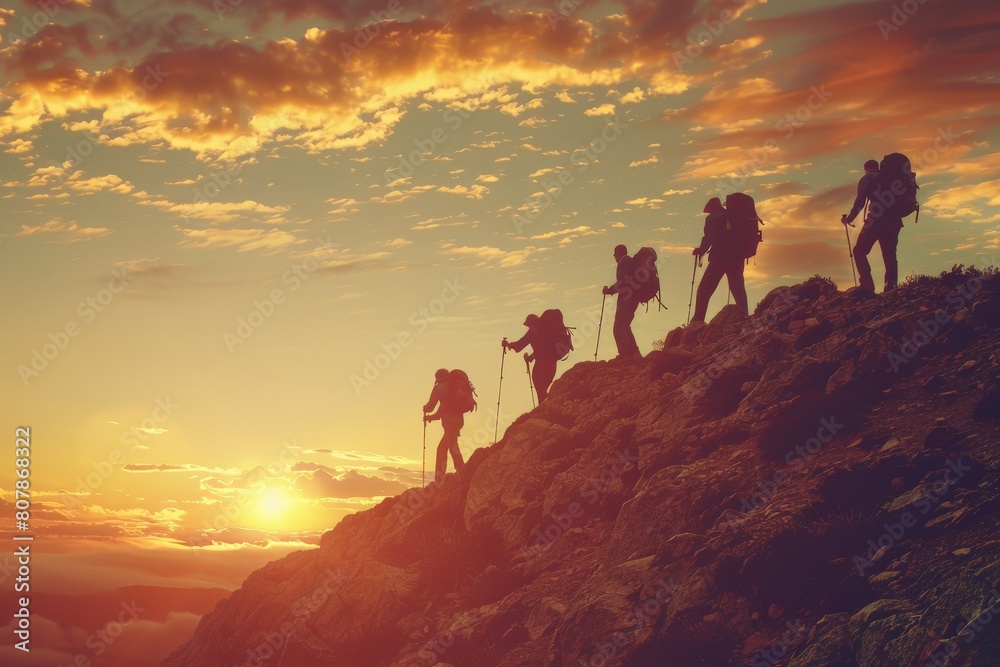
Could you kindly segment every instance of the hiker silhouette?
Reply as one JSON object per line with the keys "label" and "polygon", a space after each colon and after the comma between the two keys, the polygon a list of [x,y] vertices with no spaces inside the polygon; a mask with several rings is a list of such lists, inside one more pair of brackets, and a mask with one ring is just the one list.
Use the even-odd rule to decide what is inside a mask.
{"label": "hiker silhouette", "polygon": [[898,284],[898,262],[896,253],[899,234],[903,226],[902,218],[917,210],[915,177],[905,156],[897,153],[885,156],[881,164],[872,159],[864,163],[865,173],[858,182],[856,198],[850,212],[842,216],[841,222],[851,226],[860,211],[868,205],[862,229],[853,248],[853,252],[859,275],[859,290],[874,293],[875,289],[871,266],[868,257],[875,243],[879,244],[885,268],[884,291],[893,290]]}
{"label": "hiker silhouette", "polygon": [[[447,471],[447,458],[450,451],[456,472],[464,466],[464,459],[458,444],[458,439],[464,423],[464,406],[459,405],[456,399],[456,387],[458,380],[446,369],[439,369],[435,374],[435,383],[427,403],[423,408],[425,422],[431,422],[440,419],[444,430],[443,436],[439,444],[436,455],[435,481],[442,482]],[[433,414],[427,414],[433,412],[436,406],[439,410]]]}
{"label": "hiker silhouette", "polygon": [[541,317],[530,313],[523,324],[529,328],[522,338],[514,342],[502,341],[502,347],[518,352],[530,345],[533,353],[524,355],[527,362],[534,361],[534,366],[531,377],[533,385],[538,395],[539,404],[547,398],[549,388],[555,376],[558,361],[569,353],[573,348],[568,331],[564,324],[561,311],[554,309],[545,311]]}
{"label": "hiker silhouette", "polygon": [[697,301],[692,322],[704,322],[710,300],[723,276],[727,277],[729,288],[736,304],[744,313],[748,313],[748,305],[743,273],[744,269],[744,259],[734,246],[731,232],[732,226],[728,215],[719,198],[712,198],[706,205],[703,212],[708,214],[705,224],[704,235],[699,246],[693,250],[692,254],[700,258],[708,253],[709,264],[697,289]]}
{"label": "hiker silhouette", "polygon": [[632,285],[635,264],[633,258],[628,255],[626,246],[619,244],[614,248],[614,258],[617,263],[616,276],[616,282],[611,286],[605,286],[602,291],[606,295],[618,294],[613,331],[618,351],[618,358],[640,357],[641,355],[633,333],[631,329],[631,325],[640,302]]}

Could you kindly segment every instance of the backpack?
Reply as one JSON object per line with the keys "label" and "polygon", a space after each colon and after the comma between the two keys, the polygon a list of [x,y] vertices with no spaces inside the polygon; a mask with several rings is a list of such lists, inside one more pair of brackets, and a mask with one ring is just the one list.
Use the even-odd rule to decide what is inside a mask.
{"label": "backpack", "polygon": [[748,259],[756,255],[757,247],[763,240],[762,231],[759,227],[763,222],[755,210],[755,203],[752,197],[743,193],[734,193],[727,195],[725,204],[728,221],[727,228],[730,234],[731,246],[736,255],[742,259]]}
{"label": "backpack", "polygon": [[444,382],[448,385],[441,402],[441,411],[453,414],[463,414],[475,410],[477,406],[475,399],[475,390],[467,374],[463,370],[455,369],[450,371]]}
{"label": "backpack", "polygon": [[656,266],[657,255],[654,249],[650,247],[642,247],[635,254],[633,258],[634,265],[631,285],[635,297],[639,303],[647,303],[655,297],[659,302],[660,283]]}
{"label": "backpack", "polygon": [[916,175],[912,170],[910,160],[904,155],[899,152],[885,155],[880,164],[879,183],[875,198],[884,208],[884,215],[903,218],[917,211],[917,222],[919,218],[919,204],[916,197],[919,187],[916,183]]}
{"label": "backpack", "polygon": [[571,331],[565,326],[562,312],[558,309],[550,309],[543,312],[539,318],[538,328],[542,339],[539,345],[548,349],[543,351],[543,356],[549,356],[544,353],[551,351],[551,355],[558,359],[564,359],[574,348],[571,338]]}

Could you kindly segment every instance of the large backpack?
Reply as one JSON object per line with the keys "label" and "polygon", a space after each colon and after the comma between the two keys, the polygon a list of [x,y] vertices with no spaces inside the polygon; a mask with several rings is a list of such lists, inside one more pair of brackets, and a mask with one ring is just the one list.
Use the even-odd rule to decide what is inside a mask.
{"label": "large backpack", "polygon": [[917,219],[919,219],[919,206],[916,197],[919,187],[916,182],[916,175],[912,170],[910,160],[904,155],[899,152],[885,155],[880,164],[879,173],[879,184],[875,198],[880,203],[884,210],[884,215],[903,218],[917,211]]}
{"label": "large backpack", "polygon": [[736,255],[742,259],[748,259],[756,255],[758,245],[763,241],[762,232],[759,225],[764,224],[755,209],[755,203],[752,197],[743,193],[733,193],[726,196],[726,212],[729,222],[728,226],[731,246]]}
{"label": "large backpack", "polygon": [[639,303],[646,303],[656,297],[659,302],[660,283],[656,266],[657,255],[654,249],[650,247],[642,247],[635,254],[633,258],[634,263],[631,286],[635,297]]}
{"label": "large backpack", "polygon": [[475,410],[477,406],[475,399],[475,390],[467,374],[463,370],[456,369],[449,372],[444,381],[447,387],[441,402],[441,411],[453,414],[463,414]]}
{"label": "large backpack", "polygon": [[571,332],[565,325],[562,313],[559,309],[550,309],[543,312],[539,318],[538,328],[542,339],[538,345],[548,348],[545,352],[551,351],[551,355],[558,359],[563,359],[574,349],[571,338]]}

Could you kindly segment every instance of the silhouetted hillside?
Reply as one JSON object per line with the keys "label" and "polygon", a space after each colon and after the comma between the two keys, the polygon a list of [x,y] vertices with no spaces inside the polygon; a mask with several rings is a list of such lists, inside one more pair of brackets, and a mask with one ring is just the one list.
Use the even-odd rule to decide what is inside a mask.
{"label": "silhouetted hillside", "polygon": [[883,297],[842,291],[820,278],[769,293],[749,320],[728,306],[712,322],[669,333],[665,347],[638,363],[580,362],[554,384],[551,399],[511,426],[498,444],[475,453],[462,473],[426,490],[414,489],[346,519],[323,537],[321,549],[297,553],[261,568],[201,622],[194,637],[163,663],[165,667],[383,665],[521,666],[659,665],[922,666],[950,653],[949,666],[1000,665],[1000,551],[998,453],[1000,406],[1000,298],[995,274],[956,270],[936,278],[920,278]]}

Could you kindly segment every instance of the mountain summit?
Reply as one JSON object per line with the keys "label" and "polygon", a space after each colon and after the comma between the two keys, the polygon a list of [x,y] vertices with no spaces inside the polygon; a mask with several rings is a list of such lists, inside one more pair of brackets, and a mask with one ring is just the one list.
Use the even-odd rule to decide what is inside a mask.
{"label": "mountain summit", "polygon": [[546,402],[511,425],[497,444],[475,452],[461,472],[425,489],[413,489],[345,519],[324,536],[319,549],[294,553],[259,570],[201,621],[193,637],[164,661],[163,667],[667,666],[996,666],[1000,651],[1000,528],[1000,462],[996,445],[1000,434],[1000,296],[995,273],[957,268],[937,278],[920,277],[883,296],[839,290],[821,278],[770,292],[748,319],[729,306],[709,322],[669,332],[661,349],[639,361],[579,362],[556,381]]}

